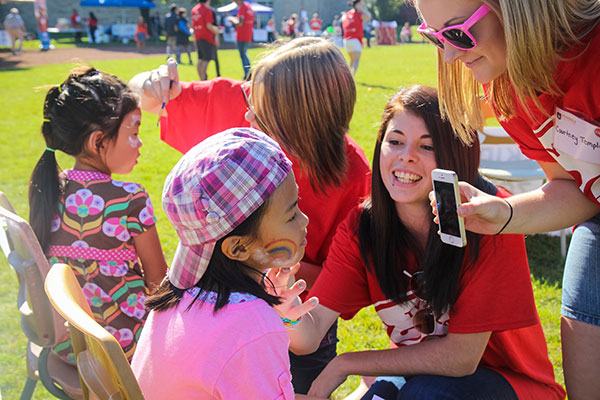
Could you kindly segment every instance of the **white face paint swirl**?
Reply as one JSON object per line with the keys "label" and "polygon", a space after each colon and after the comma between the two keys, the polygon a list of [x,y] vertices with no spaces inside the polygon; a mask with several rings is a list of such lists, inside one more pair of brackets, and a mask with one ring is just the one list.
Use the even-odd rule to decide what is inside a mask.
{"label": "white face paint swirl", "polygon": [[138,136],[129,136],[128,138],[128,142],[131,147],[133,148],[137,148],[141,146],[141,141]]}

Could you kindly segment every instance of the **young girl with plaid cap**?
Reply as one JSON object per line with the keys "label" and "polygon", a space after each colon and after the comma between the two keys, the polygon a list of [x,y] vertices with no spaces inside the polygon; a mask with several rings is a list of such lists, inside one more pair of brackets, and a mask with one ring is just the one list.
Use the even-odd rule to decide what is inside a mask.
{"label": "young girl with plaid cap", "polygon": [[276,142],[261,132],[248,128],[236,128],[214,135],[197,145],[184,155],[167,177],[163,192],[163,207],[180,239],[167,279],[145,305],[151,310],[132,363],[132,367],[146,399],[184,398],[207,399],[294,399],[288,353],[289,338],[283,325],[296,322],[281,319],[272,307],[281,301],[267,292],[270,282],[265,276],[266,269],[292,267],[302,259],[305,250],[308,219],[298,208],[298,190],[289,160]]}
{"label": "young girl with plaid cap", "polygon": [[[45,99],[42,132],[47,146],[32,174],[29,193],[30,209],[30,222],[51,265],[61,262],[71,266],[98,322],[116,337],[128,358],[132,356],[147,313],[144,307],[145,298],[163,279],[167,268],[156,229],[152,204],[145,189],[140,184],[117,181],[111,178],[111,174],[129,174],[137,163],[142,143],[138,135],[141,117],[137,96],[118,78],[89,67],[82,67],[72,71],[65,81],[49,90]],[[55,154],[57,149],[75,158],[74,168],[60,173]],[[74,362],[70,339],[66,337],[55,349],[59,355]]]}

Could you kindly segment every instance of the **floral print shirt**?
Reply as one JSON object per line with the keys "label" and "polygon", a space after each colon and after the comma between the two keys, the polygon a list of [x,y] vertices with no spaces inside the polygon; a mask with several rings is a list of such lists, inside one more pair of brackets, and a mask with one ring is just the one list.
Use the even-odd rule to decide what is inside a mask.
{"label": "floral print shirt", "polygon": [[[107,175],[93,171],[67,170],[63,176],[64,188],[57,212],[53,219],[51,241],[46,253],[51,265],[58,263],[69,264],[74,271],[97,321],[117,338],[127,357],[131,359],[144,322],[147,315],[144,305],[147,293],[143,278],[143,274],[134,245],[134,238],[153,226],[156,222],[151,201],[145,189],[139,184],[116,181]],[[55,351],[64,358],[74,362],[70,339],[66,338],[63,342],[56,346]]]}

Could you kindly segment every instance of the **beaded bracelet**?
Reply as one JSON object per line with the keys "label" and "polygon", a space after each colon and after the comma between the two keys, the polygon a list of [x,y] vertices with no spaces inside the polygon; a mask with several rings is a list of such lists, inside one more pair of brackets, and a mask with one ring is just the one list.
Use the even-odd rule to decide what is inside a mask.
{"label": "beaded bracelet", "polygon": [[301,321],[302,317],[300,317],[297,319],[292,320],[290,319],[281,317],[281,319],[284,325],[287,327],[293,326],[297,324]]}
{"label": "beaded bracelet", "polygon": [[501,229],[495,234],[497,235],[501,234],[511,221],[513,216],[513,208],[511,204],[506,199],[502,198],[502,200],[504,200],[509,207],[510,209],[510,213],[509,217],[507,221]]}

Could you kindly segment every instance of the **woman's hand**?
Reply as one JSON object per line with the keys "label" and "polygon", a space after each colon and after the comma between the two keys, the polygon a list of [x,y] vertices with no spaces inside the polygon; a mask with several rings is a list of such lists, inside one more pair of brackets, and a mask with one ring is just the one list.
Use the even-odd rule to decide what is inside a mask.
{"label": "woman's hand", "polygon": [[129,83],[130,88],[140,95],[142,109],[156,114],[160,113],[161,108],[181,93],[181,88],[176,60],[169,58],[166,65],[161,65],[157,68],[151,71],[146,71],[135,76]]}
{"label": "woman's hand", "polygon": [[275,309],[282,318],[286,318],[292,320],[296,320],[310,311],[318,305],[318,298],[312,297],[303,303],[298,296],[306,289],[306,282],[302,280],[295,281],[294,276],[300,267],[300,263],[290,268],[273,268],[267,273],[267,277],[270,282],[266,286],[268,292],[273,295],[279,296],[283,300],[281,304],[274,306]]}
{"label": "woman's hand", "polygon": [[[509,206],[506,201],[499,197],[490,195],[479,190],[466,182],[459,182],[459,186],[461,195],[461,204],[458,208],[458,215],[464,218],[465,222],[465,229],[480,234],[494,235],[498,233],[507,222],[512,214]],[[429,196],[433,214],[435,215],[434,221],[438,223],[437,211],[434,193],[432,191]]]}

